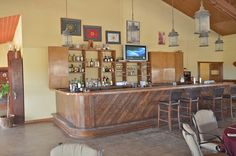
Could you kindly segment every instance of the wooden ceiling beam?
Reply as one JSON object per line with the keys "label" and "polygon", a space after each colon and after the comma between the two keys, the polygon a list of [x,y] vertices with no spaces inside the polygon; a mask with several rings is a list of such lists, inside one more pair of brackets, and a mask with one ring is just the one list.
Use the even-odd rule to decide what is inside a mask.
{"label": "wooden ceiling beam", "polygon": [[217,0],[219,1],[213,0],[206,0],[208,1],[217,9],[227,14],[233,18],[235,21],[236,19],[236,8],[228,2],[224,0]]}

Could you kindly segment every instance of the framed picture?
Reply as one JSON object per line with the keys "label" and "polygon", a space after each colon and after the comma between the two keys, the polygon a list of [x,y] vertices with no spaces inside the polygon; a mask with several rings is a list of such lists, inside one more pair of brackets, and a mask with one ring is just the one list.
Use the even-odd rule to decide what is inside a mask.
{"label": "framed picture", "polygon": [[165,32],[158,32],[158,44],[161,45],[165,45]]}
{"label": "framed picture", "polygon": [[140,41],[140,22],[136,21],[132,21],[128,20],[126,22],[126,33],[127,43],[138,43],[139,45]]}
{"label": "framed picture", "polygon": [[106,43],[109,44],[120,44],[121,42],[121,35],[119,34],[122,34],[118,31],[106,31]]}
{"label": "framed picture", "polygon": [[96,26],[84,25],[83,28],[83,33],[84,41],[90,41],[88,40],[97,41],[102,41],[102,33],[101,35],[102,27],[100,26]]}
{"label": "framed picture", "polygon": [[68,32],[69,30],[70,35],[75,36],[81,36],[81,20],[77,19],[63,18],[61,18],[61,34],[64,33],[62,32],[66,30],[67,27]]}

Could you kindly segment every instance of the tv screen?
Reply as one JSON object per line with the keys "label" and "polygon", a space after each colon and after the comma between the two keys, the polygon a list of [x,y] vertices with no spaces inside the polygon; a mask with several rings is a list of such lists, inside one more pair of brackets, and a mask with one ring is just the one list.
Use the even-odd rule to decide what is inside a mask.
{"label": "tv screen", "polygon": [[124,45],[124,59],[128,61],[146,61],[147,59],[147,47],[144,45],[130,45],[126,44],[128,45]]}

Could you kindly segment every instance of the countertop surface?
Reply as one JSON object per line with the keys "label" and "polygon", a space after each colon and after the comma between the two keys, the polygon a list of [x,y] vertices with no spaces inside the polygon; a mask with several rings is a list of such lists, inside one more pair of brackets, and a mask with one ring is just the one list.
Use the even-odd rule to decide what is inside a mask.
{"label": "countertop surface", "polygon": [[137,92],[154,91],[172,90],[177,89],[187,89],[192,88],[213,87],[228,86],[232,83],[215,83],[213,84],[187,84],[172,86],[174,85],[154,85],[150,87],[145,87],[141,88],[141,87],[132,88],[130,87],[128,88],[124,86],[125,87],[121,87],[115,88],[117,87],[111,88],[98,88],[84,92],[79,92],[73,93],[68,91],[70,90],[67,89],[59,89],[55,91],[58,92],[69,95],[84,95],[82,96],[88,95],[105,94],[111,94],[124,93]]}

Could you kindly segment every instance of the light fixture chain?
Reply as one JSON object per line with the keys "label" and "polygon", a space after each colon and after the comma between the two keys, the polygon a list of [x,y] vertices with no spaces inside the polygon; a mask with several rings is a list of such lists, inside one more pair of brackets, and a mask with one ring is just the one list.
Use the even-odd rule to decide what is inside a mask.
{"label": "light fixture chain", "polygon": [[67,0],[66,1],[66,19],[68,14],[67,5]]}
{"label": "light fixture chain", "polygon": [[173,0],[172,1],[172,29],[174,29],[174,13],[173,4]]}
{"label": "light fixture chain", "polygon": [[134,10],[133,12],[134,7],[133,4],[134,6],[133,1],[133,0],[132,1],[132,21],[134,21]]}

